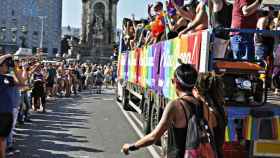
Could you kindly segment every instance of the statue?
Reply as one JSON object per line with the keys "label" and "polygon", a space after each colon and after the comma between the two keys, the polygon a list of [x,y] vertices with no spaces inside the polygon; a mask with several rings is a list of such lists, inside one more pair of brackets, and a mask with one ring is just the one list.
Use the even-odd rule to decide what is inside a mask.
{"label": "statue", "polygon": [[103,39],[104,37],[103,38],[104,21],[103,17],[100,15],[96,14],[94,15],[93,24],[93,28],[92,28],[93,30],[94,38],[99,39]]}

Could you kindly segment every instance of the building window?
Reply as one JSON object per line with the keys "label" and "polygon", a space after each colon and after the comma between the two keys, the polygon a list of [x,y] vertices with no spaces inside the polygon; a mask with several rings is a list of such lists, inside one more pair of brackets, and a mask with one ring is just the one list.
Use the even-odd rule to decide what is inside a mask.
{"label": "building window", "polygon": [[34,31],[33,34],[34,36],[38,36],[38,32],[36,31]]}
{"label": "building window", "polygon": [[58,52],[58,48],[53,48],[53,52],[52,50],[53,55],[56,55]]}
{"label": "building window", "polygon": [[11,12],[12,17],[13,16],[15,16],[15,11],[13,9]]}

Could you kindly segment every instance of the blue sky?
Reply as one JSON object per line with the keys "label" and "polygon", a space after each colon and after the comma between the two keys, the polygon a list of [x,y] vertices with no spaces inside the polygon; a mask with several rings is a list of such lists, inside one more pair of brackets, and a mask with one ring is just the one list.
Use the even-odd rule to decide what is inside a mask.
{"label": "blue sky", "polygon": [[[133,12],[137,18],[135,19],[147,16],[147,4],[157,1],[155,0],[119,0],[118,7],[118,14],[117,18],[118,24],[118,28],[122,27],[121,26],[121,22],[123,17],[130,17]],[[69,25],[73,27],[80,27],[81,23],[82,6],[81,1],[82,0],[63,0],[63,15],[62,24],[63,26],[67,26]]]}

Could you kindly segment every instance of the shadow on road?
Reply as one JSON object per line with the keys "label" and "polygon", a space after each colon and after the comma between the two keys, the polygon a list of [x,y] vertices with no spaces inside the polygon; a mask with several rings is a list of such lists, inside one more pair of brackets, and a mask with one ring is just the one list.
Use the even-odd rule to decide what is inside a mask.
{"label": "shadow on road", "polygon": [[89,129],[86,127],[87,119],[85,118],[89,117],[90,113],[76,108],[78,101],[82,98],[77,97],[73,98],[67,98],[57,99],[49,102],[48,108],[49,112],[45,114],[35,113],[32,115],[33,123],[27,123],[18,127],[16,137],[15,148],[20,152],[16,152],[11,158],[75,158],[78,156],[67,154],[67,152],[105,152],[98,149],[79,146],[78,143],[87,143],[88,141],[86,136],[80,136],[71,134],[71,130],[76,129],[82,130],[83,129]]}

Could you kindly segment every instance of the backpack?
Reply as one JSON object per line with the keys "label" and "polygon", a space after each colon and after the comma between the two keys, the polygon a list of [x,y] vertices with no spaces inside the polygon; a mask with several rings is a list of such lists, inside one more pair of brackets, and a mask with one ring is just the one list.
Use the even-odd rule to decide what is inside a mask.
{"label": "backpack", "polygon": [[189,111],[189,114],[187,124],[187,130],[185,148],[185,153],[184,158],[217,158],[217,153],[215,145],[215,141],[213,135],[213,133],[210,128],[208,124],[208,122],[204,117],[203,110],[204,112],[202,105],[196,105],[190,101],[182,98],[183,100],[184,101],[188,103],[187,107]]}

